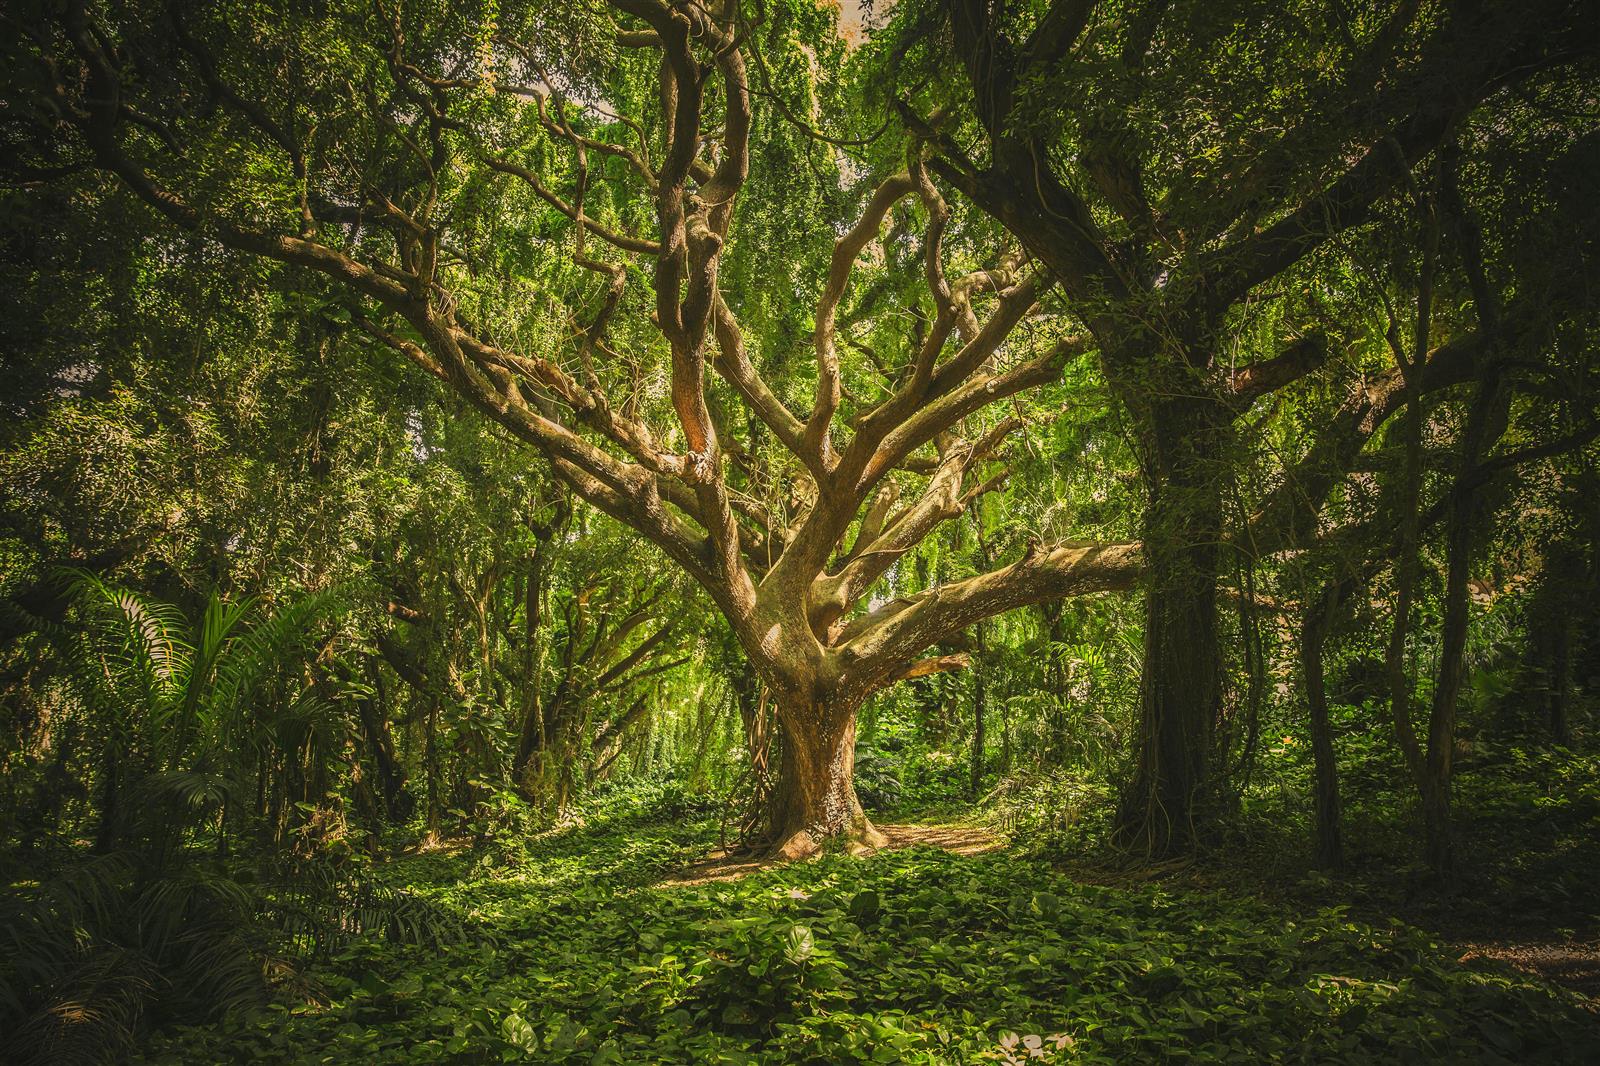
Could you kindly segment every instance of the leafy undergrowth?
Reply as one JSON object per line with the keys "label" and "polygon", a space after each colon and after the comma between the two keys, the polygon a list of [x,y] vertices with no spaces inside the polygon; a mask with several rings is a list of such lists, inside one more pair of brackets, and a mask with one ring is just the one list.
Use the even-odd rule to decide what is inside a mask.
{"label": "leafy undergrowth", "polygon": [[1309,752],[1287,739],[1266,745],[1256,785],[1193,861],[1146,864],[1109,844],[1113,794],[1105,784],[1063,772],[1022,777],[997,792],[991,817],[1036,858],[1083,882],[1117,886],[1158,882],[1172,893],[1220,892],[1257,899],[1279,914],[1303,916],[1341,905],[1359,920],[1381,923],[1399,919],[1451,945],[1452,953],[1488,955],[1562,984],[1586,997],[1591,1010],[1600,1010],[1600,853],[1600,753],[1559,749],[1533,750],[1480,744],[1458,768],[1454,784],[1455,868],[1443,881],[1422,862],[1420,815],[1398,757],[1374,744],[1370,734],[1350,735],[1341,752],[1346,866],[1332,875],[1314,867]]}
{"label": "leafy undergrowth", "polygon": [[1455,870],[1442,885],[1421,860],[1419,815],[1400,768],[1378,759],[1344,765],[1346,869],[1332,879],[1312,870],[1309,765],[1283,777],[1272,795],[1257,798],[1189,876],[1196,883],[1249,891],[1286,903],[1317,904],[1339,899],[1363,916],[1396,915],[1445,939],[1521,938],[1595,940],[1600,934],[1600,787],[1600,754],[1506,749],[1479,755],[1458,768],[1454,784]]}
{"label": "leafy undergrowth", "polygon": [[231,1018],[219,1026],[163,1033],[146,1048],[144,1062],[596,1063],[1343,1062],[1586,1062],[1600,1054],[1593,1020],[1570,997],[1493,965],[1460,967],[1409,926],[1369,927],[1332,910],[1292,920],[1270,906],[1209,893],[1173,894],[1153,886],[1118,889],[1082,885],[1012,852],[963,857],[920,846],[861,860],[839,857],[759,872],[740,881],[661,886],[660,875],[708,846],[712,834],[706,812],[678,805],[661,816],[635,807],[547,837],[516,858],[419,856],[394,863],[388,872],[463,917],[477,937],[427,952],[360,940],[313,976],[316,995]]}

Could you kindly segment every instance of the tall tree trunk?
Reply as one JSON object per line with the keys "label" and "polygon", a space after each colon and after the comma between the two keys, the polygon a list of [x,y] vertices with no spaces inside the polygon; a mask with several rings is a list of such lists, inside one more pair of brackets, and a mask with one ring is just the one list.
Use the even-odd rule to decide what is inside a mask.
{"label": "tall tree trunk", "polygon": [[1469,581],[1475,528],[1479,515],[1478,498],[1469,481],[1488,446],[1502,435],[1508,414],[1496,372],[1492,371],[1479,387],[1464,428],[1446,536],[1447,556],[1439,673],[1430,718],[1426,771],[1431,785],[1424,795],[1428,861],[1435,870],[1446,873],[1453,864],[1453,836],[1450,814],[1450,796],[1457,713],[1465,669],[1465,652],[1470,619]]}
{"label": "tall tree trunk", "polygon": [[987,702],[987,691],[985,671],[986,639],[987,622],[975,625],[975,644],[977,655],[973,664],[974,708],[974,720],[971,755],[969,794],[975,801],[981,794],[985,771]]}
{"label": "tall tree trunk", "polygon": [[1138,762],[1135,779],[1119,810],[1118,835],[1124,844],[1157,856],[1188,850],[1193,844],[1198,821],[1203,820],[1210,779],[1213,735],[1221,704],[1221,653],[1216,609],[1222,503],[1220,469],[1221,414],[1202,402],[1187,398],[1158,406],[1150,434],[1153,458],[1146,463],[1149,497],[1145,518],[1146,608]]}
{"label": "tall tree trunk", "polygon": [[[1472,479],[1485,452],[1503,434],[1509,418],[1510,392],[1501,388],[1499,367],[1491,360],[1486,375],[1480,381],[1464,426],[1450,502],[1446,539],[1447,558],[1439,672],[1430,719],[1426,770],[1431,787],[1424,790],[1428,861],[1435,870],[1445,874],[1453,865],[1453,837],[1449,807],[1457,712],[1464,675],[1464,658],[1470,618],[1469,578],[1475,529],[1480,510]],[[1442,149],[1439,201],[1457,234],[1480,325],[1493,350],[1498,347],[1500,317],[1497,296],[1491,288],[1486,270],[1481,235],[1460,192],[1457,179],[1459,152],[1454,142]]]}
{"label": "tall tree trunk", "polygon": [[544,731],[541,681],[542,677],[544,628],[543,617],[544,586],[548,567],[549,541],[547,535],[538,540],[531,556],[526,580],[524,606],[525,627],[522,716],[517,749],[512,766],[512,782],[527,795],[531,786],[528,776],[531,762]]}
{"label": "tall tree trunk", "polygon": [[[1239,587],[1244,591],[1239,600],[1239,620],[1247,679],[1244,714],[1245,718],[1243,744],[1237,769],[1237,786],[1233,792],[1235,805],[1239,802],[1251,782],[1259,739],[1261,710],[1264,703],[1267,674],[1265,643],[1262,637],[1255,583],[1256,558],[1253,548],[1239,569]],[[1225,755],[1232,746],[1224,744],[1221,748]],[[1245,514],[1242,505],[1239,513]]]}
{"label": "tall tree trunk", "polygon": [[1302,624],[1300,640],[1309,715],[1315,779],[1314,800],[1318,864],[1325,869],[1338,870],[1344,865],[1341,824],[1341,807],[1336,758],[1329,721],[1323,653],[1326,639],[1340,598],[1337,586],[1332,584],[1325,588],[1320,602],[1309,604]]}
{"label": "tall tree trunk", "polygon": [[1390,712],[1399,748],[1419,791],[1430,853],[1436,836],[1448,833],[1448,797],[1441,794],[1411,720],[1411,678],[1407,666],[1407,647],[1411,623],[1410,616],[1420,562],[1423,430],[1426,417],[1419,380],[1430,340],[1433,287],[1439,240],[1439,221],[1432,201],[1418,197],[1418,206],[1423,215],[1423,248],[1417,282],[1416,309],[1410,357],[1400,342],[1399,322],[1391,321],[1389,341],[1403,376],[1405,399],[1403,430],[1404,465],[1399,501],[1400,531],[1395,557],[1395,614],[1386,653],[1386,670],[1390,692]]}
{"label": "tall tree trunk", "polygon": [[1432,793],[1432,779],[1427,771],[1424,755],[1411,720],[1411,678],[1407,666],[1407,647],[1410,630],[1410,618],[1418,565],[1421,476],[1422,413],[1414,392],[1405,412],[1405,461],[1400,502],[1401,526],[1395,559],[1395,597],[1394,617],[1385,657],[1387,681],[1390,693],[1390,714],[1398,745],[1422,802],[1424,818],[1429,825],[1442,814],[1447,818],[1448,810]]}
{"label": "tall tree trunk", "polygon": [[872,825],[863,810],[853,784],[854,755],[857,707],[841,702],[778,699],[777,711],[784,730],[781,762],[771,808],[775,855],[789,860],[814,855],[828,842],[839,838],[854,853],[882,846],[888,839]]}

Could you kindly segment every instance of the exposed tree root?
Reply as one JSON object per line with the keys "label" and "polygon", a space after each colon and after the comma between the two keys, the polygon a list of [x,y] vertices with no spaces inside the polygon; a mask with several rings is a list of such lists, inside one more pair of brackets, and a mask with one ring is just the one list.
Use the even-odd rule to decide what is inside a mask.
{"label": "exposed tree root", "polygon": [[[845,844],[845,850],[852,855],[865,856],[879,850],[894,850],[917,846],[939,847],[960,855],[974,855],[998,849],[1002,843],[983,827],[953,824],[943,825],[889,824],[874,827],[868,822],[872,836]],[[665,879],[665,885],[691,885],[733,880],[788,862],[814,858],[825,849],[808,832],[804,842],[794,840],[802,834],[796,832],[779,846],[764,853],[741,853],[730,850],[719,851]],[[792,844],[789,856],[782,853]]]}

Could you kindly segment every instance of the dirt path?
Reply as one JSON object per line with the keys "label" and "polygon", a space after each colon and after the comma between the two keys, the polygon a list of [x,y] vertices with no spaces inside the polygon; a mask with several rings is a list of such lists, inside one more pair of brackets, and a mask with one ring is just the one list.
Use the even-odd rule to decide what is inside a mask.
{"label": "dirt path", "polygon": [[[876,827],[890,839],[884,850],[893,850],[922,845],[941,848],[966,857],[1003,848],[1003,843],[988,830],[980,826],[953,823],[949,824],[880,824]],[[660,883],[664,886],[688,886],[738,879],[758,871],[781,865],[781,861],[743,853],[732,853],[718,849],[702,860],[671,875]]]}
{"label": "dirt path", "polygon": [[1567,988],[1585,998],[1592,1010],[1600,1011],[1600,941],[1573,942],[1497,940],[1462,944],[1461,961],[1467,962],[1475,958],[1485,957],[1501,961],[1522,972],[1541,977],[1550,982]]}

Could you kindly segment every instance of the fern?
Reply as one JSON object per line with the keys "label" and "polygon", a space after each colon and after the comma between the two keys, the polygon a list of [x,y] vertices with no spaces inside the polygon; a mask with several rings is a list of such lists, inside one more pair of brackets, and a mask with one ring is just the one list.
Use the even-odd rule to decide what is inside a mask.
{"label": "fern", "polygon": [[263,947],[279,935],[282,897],[300,899],[301,941],[315,949],[375,930],[419,937],[444,927],[420,900],[388,894],[348,874],[321,876],[302,866],[292,882],[268,876],[239,881],[189,847],[192,833],[241,799],[259,749],[274,744],[293,751],[309,740],[324,758],[342,748],[350,728],[338,708],[305,684],[299,667],[316,624],[345,603],[339,588],[304,597],[251,624],[253,602],[228,603],[213,593],[194,624],[177,609],[82,572],[73,572],[77,625],[50,634],[63,651],[72,687],[102,746],[97,764],[117,790],[120,820],[103,826],[101,844],[121,844],[116,852],[77,859],[25,898],[0,905],[0,1061],[25,1063],[114,1061],[122,1058],[151,1010],[170,1020],[203,1021],[260,1000],[266,991]]}

